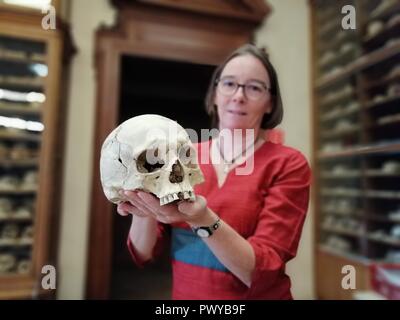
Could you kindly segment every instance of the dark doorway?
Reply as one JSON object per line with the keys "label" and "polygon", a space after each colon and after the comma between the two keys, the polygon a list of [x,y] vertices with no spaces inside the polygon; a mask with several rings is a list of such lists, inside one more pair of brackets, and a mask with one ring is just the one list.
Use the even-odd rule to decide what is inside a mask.
{"label": "dark doorway", "polygon": [[[179,62],[177,61],[152,59],[133,56],[123,56],[121,60],[121,67],[119,109],[119,123],[137,115],[146,114],[158,114],[177,121],[183,127],[193,129],[200,135],[200,129],[209,128],[210,122],[204,108],[205,95],[215,66]],[[142,269],[137,267],[133,262],[126,247],[126,241],[130,226],[131,217],[121,217],[115,212],[113,216],[113,245],[111,285],[111,299],[170,299],[171,287],[171,272],[169,260],[169,248],[167,245],[163,254],[158,260]]]}

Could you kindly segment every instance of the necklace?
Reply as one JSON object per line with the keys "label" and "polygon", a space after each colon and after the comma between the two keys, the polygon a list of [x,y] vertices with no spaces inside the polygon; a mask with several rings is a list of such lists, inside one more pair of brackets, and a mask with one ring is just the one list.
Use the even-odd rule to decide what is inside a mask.
{"label": "necklace", "polygon": [[259,136],[255,141],[237,156],[233,158],[229,161],[226,160],[222,152],[221,151],[220,147],[219,138],[217,141],[218,145],[217,148],[222,159],[224,163],[224,172],[225,174],[229,171],[230,167],[231,166],[241,157],[252,147],[256,145],[256,143],[260,140]]}

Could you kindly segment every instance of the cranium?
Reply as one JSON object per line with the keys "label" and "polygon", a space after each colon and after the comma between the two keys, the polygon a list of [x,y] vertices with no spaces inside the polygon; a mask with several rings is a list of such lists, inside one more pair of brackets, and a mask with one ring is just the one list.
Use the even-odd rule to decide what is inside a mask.
{"label": "cranium", "polygon": [[101,150],[100,169],[102,187],[107,199],[116,204],[127,200],[119,192],[123,190],[144,190],[157,196],[160,200],[160,205],[164,205],[177,200],[195,200],[193,186],[204,181],[203,175],[197,163],[196,153],[186,131],[176,122],[162,116],[149,114],[134,117],[124,122],[110,133],[104,142]]}

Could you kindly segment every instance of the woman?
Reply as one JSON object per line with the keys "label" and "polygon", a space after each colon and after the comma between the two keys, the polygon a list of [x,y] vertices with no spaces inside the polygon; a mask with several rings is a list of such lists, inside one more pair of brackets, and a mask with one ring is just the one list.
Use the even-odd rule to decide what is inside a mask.
{"label": "woman", "polygon": [[[299,151],[264,140],[265,130],[274,128],[281,122],[283,111],[276,73],[265,52],[252,45],[245,45],[234,52],[215,70],[206,99],[207,111],[220,132],[241,132],[240,139],[224,139],[222,134],[211,141],[203,142],[197,145],[199,160],[204,149],[212,163],[199,163],[206,182],[195,186],[196,202],[182,202],[159,206],[159,199],[148,193],[131,191],[124,192],[130,201],[118,205],[118,212],[123,215],[132,214],[132,223],[128,239],[128,247],[134,259],[140,265],[152,259],[166,236],[165,225],[171,225],[173,277],[173,299],[291,299],[290,280],[285,273],[285,263],[295,256],[308,206],[311,175],[308,163]],[[254,166],[249,174],[236,175],[236,169],[243,168],[250,157]]]}

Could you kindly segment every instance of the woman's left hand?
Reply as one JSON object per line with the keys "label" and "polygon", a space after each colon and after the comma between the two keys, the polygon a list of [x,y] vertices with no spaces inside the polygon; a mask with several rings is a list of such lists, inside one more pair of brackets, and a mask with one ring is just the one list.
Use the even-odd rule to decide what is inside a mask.
{"label": "woman's left hand", "polygon": [[153,213],[158,221],[168,224],[174,223],[185,222],[191,224],[201,221],[206,217],[208,213],[207,202],[205,198],[197,195],[195,201],[180,201],[161,206],[159,198],[146,192],[140,191],[125,191],[124,194],[132,204],[138,207],[145,207]]}

